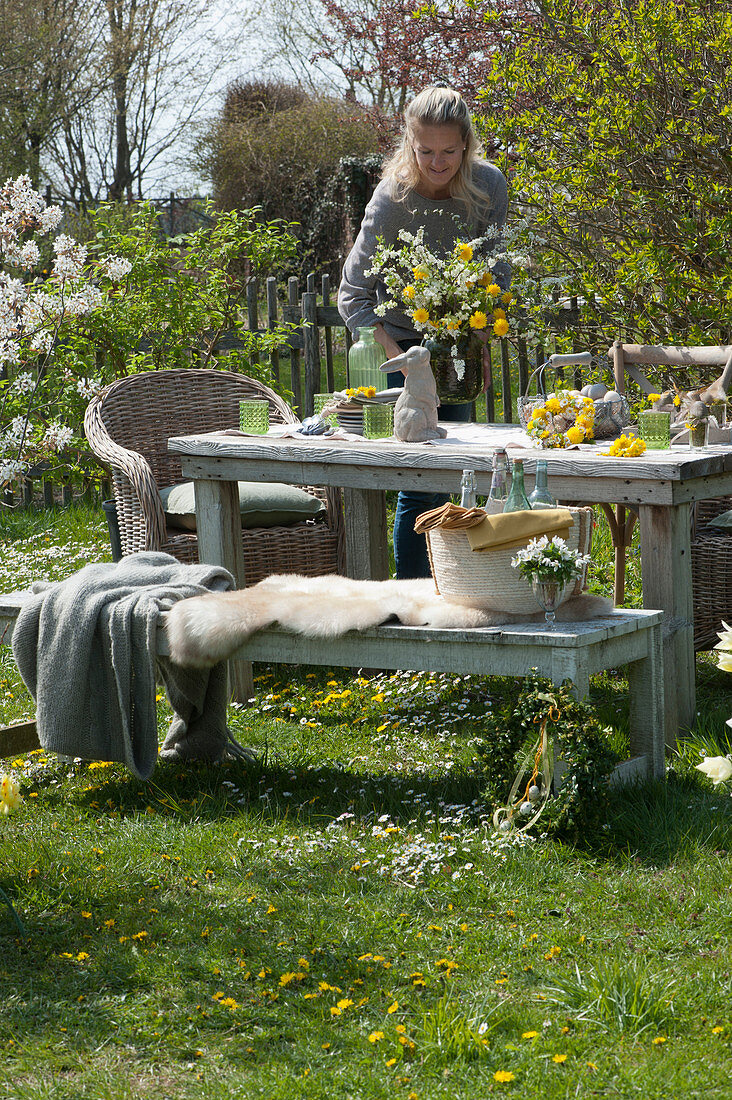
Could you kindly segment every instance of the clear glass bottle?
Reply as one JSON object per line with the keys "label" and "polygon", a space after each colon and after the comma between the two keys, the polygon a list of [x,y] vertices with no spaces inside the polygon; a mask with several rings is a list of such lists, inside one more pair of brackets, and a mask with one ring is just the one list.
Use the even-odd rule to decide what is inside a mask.
{"label": "clear glass bottle", "polygon": [[374,334],[374,327],[364,326],[358,330],[358,338],[348,351],[348,367],[349,385],[353,388],[373,386],[378,392],[387,387],[386,374],[380,371],[379,366],[388,359],[382,346],[375,341]]}
{"label": "clear glass bottle", "polygon": [[490,513],[502,512],[508,496],[507,477],[507,454],[504,449],[500,448],[495,451],[493,459],[493,468],[491,484],[486,504],[486,511]]}
{"label": "clear glass bottle", "polygon": [[534,488],[528,497],[529,502],[532,509],[554,508],[558,507],[558,503],[549,490],[547,483],[547,464],[546,460],[540,459],[536,461],[535,484]]}
{"label": "clear glass bottle", "polygon": [[460,505],[465,508],[474,508],[476,505],[476,495],[477,485],[474,472],[473,470],[463,470],[460,488],[461,494]]}
{"label": "clear glass bottle", "polygon": [[524,486],[524,480],[523,459],[513,459],[512,470],[511,487],[503,509],[504,512],[524,510],[530,510],[531,506],[527,497]]}

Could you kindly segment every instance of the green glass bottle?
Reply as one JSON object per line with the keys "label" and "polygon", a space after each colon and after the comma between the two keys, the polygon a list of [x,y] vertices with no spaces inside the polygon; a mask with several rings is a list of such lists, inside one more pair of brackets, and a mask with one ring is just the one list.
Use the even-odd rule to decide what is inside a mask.
{"label": "green glass bottle", "polygon": [[524,486],[524,480],[523,459],[513,459],[512,469],[511,486],[503,511],[507,512],[523,510],[530,510],[531,506],[527,497]]}
{"label": "green glass bottle", "polygon": [[558,507],[558,503],[549,490],[547,483],[547,464],[546,460],[541,459],[536,461],[535,484],[534,488],[528,497],[529,502],[532,509],[537,509],[554,508]]}
{"label": "green glass bottle", "polygon": [[359,387],[373,387],[378,391],[387,388],[386,374],[380,371],[379,366],[386,361],[387,357],[385,352],[381,345],[376,342],[374,336],[374,327],[364,326],[358,330],[358,339],[351,347],[348,354],[348,364],[349,386],[355,389]]}

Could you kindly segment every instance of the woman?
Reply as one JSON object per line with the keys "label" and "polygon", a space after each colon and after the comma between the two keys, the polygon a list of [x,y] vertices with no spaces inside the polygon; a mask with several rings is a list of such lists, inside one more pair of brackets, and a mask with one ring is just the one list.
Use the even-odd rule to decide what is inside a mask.
{"label": "woman", "polygon": [[[379,317],[374,308],[388,298],[385,285],[377,277],[367,274],[380,237],[387,245],[396,244],[400,229],[415,232],[422,227],[427,248],[447,257],[459,239],[475,239],[484,236],[489,227],[503,227],[507,210],[507,182],[498,168],[481,158],[482,150],[474,130],[468,106],[457,90],[437,85],[425,88],[406,108],[401,142],[385,166],[383,176],[367,206],[358,237],[344,265],[338,300],[339,311],[352,332],[363,326],[374,326],[376,338],[390,359],[422,340],[406,312],[392,307]],[[443,494],[400,492],[393,531],[397,578],[430,576],[425,536],[413,533],[416,516],[448,499]],[[470,418],[470,405],[445,405],[439,409],[440,420],[464,421]],[[495,268],[496,281],[506,289],[510,278],[510,270]],[[390,385],[403,385],[403,376],[398,372],[387,376]]]}

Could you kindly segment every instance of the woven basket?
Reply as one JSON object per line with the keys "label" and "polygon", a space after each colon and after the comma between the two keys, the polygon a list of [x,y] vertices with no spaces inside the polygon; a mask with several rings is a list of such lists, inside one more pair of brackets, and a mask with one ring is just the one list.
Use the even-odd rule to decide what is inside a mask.
{"label": "woven basket", "polygon": [[[530,614],[538,611],[538,605],[529,582],[510,564],[518,548],[502,550],[472,551],[465,531],[435,527],[426,532],[428,549],[432,573],[438,593],[448,602],[495,611],[517,614]],[[592,528],[592,508],[570,508],[574,521],[566,541],[570,549],[578,550],[583,554],[589,554]],[[567,589],[565,599],[579,594],[585,588],[586,568],[573,585]]]}

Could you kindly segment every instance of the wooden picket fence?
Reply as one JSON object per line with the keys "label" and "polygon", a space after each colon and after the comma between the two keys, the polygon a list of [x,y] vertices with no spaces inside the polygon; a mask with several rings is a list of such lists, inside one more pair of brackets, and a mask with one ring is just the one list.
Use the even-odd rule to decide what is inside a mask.
{"label": "wooden picket fence", "polygon": [[[252,332],[273,332],[283,322],[292,327],[285,343],[267,354],[273,378],[292,391],[292,402],[301,417],[313,414],[314,394],[335,390],[335,356],[340,349],[347,355],[353,340],[334,303],[336,292],[327,273],[319,278],[313,272],[307,276],[305,289],[301,294],[299,280],[292,276],[283,289],[274,276],[260,281],[253,277],[248,283],[246,304],[247,326]],[[556,346],[529,343],[520,337],[493,341],[490,347],[492,377],[485,393],[485,415],[487,422],[514,422],[517,397],[528,392],[530,378],[536,370],[530,389],[550,389],[556,384],[575,385],[581,382],[579,370],[566,377],[560,369],[552,379],[539,369]],[[69,504],[73,499],[104,500],[112,494],[105,473],[85,458],[86,469],[72,479],[41,465],[30,472],[19,495],[5,494],[5,502],[48,507]],[[608,342],[598,330],[578,329],[579,311],[574,301],[555,308],[552,315],[552,329],[569,337],[573,351],[589,350],[601,357],[607,353]],[[239,337],[224,335],[216,344],[216,354],[222,366],[228,351],[244,348]],[[197,365],[193,355],[191,365]]]}
{"label": "wooden picket fence", "polygon": [[[307,278],[305,290],[301,295],[298,278],[288,279],[286,294],[282,295],[275,277],[265,279],[263,289],[256,278],[249,280],[247,297],[247,326],[253,332],[273,331],[281,321],[296,326],[285,345],[270,354],[269,362],[273,378],[292,390],[294,406],[302,417],[313,413],[313,394],[333,391],[335,386],[334,367],[334,346],[340,339],[347,355],[352,343],[351,335],[333,302],[334,292],[328,275],[321,276],[319,292],[316,288],[317,276],[312,272]],[[560,369],[552,380],[540,368],[555,348],[555,340],[548,346],[538,343],[531,345],[522,336],[493,341],[489,349],[491,357],[491,381],[486,390],[486,421],[512,423],[515,417],[516,398],[528,392],[531,376],[536,372],[531,384],[532,392],[557,384],[574,385],[580,382],[580,372],[575,370],[570,378]],[[605,355],[609,344],[599,328],[585,325],[578,331],[579,309],[575,300],[563,304],[557,303],[551,313],[552,328],[557,335],[569,335],[572,351],[589,351],[601,357]],[[238,339],[225,337],[218,342],[217,351],[222,354],[242,346]]]}

